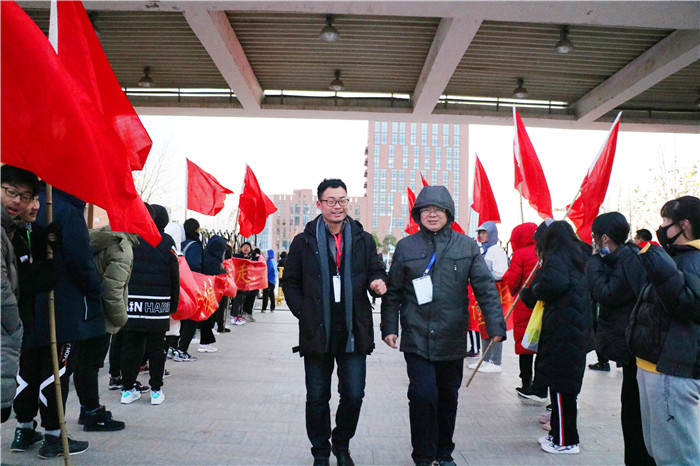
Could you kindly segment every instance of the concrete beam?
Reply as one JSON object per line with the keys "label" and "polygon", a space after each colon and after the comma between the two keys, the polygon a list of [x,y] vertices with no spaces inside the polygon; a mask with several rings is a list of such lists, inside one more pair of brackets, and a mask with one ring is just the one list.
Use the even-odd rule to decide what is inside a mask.
{"label": "concrete beam", "polygon": [[482,22],[480,18],[443,18],[437,30],[413,94],[414,114],[419,115],[426,115],[431,113],[460,62]]}
{"label": "concrete beam", "polygon": [[235,93],[238,100],[245,109],[255,111],[260,109],[263,96],[263,91],[240,43],[224,11],[210,11],[202,7],[195,6],[184,12],[184,17],[214,62],[229,86]]}
{"label": "concrete beam", "polygon": [[606,113],[643,92],[676,72],[700,59],[700,30],[680,30],[674,32],[641,55],[573,104],[572,108],[580,121],[585,122],[594,121]]}

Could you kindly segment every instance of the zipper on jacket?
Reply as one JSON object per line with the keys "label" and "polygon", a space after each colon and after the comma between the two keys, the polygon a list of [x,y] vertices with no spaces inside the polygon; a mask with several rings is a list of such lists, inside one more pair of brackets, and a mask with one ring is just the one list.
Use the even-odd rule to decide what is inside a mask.
{"label": "zipper on jacket", "polygon": [[84,317],[84,321],[87,321],[88,319],[88,306],[87,302],[86,297],[84,297],[85,313]]}

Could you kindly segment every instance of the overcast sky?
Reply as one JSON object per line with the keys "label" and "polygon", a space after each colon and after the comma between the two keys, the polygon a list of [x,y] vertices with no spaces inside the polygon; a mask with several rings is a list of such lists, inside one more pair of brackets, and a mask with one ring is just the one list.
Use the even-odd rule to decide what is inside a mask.
{"label": "overcast sky", "polygon": [[[179,117],[143,116],[142,120],[155,143],[151,158],[156,158],[165,152],[166,162],[161,177],[169,180],[167,187],[150,200],[171,205],[174,211],[173,218],[180,220],[184,215],[185,156],[190,159],[236,193],[228,198],[227,208],[214,218],[196,215],[206,226],[227,229],[232,227],[230,217],[241,189],[246,162],[254,169],[263,190],[268,194],[290,194],[295,189],[314,189],[323,178],[338,177],[345,181],[351,196],[364,195],[364,151],[367,144],[368,125],[366,121],[239,118],[229,117]],[[607,131],[528,128],[528,132],[539,157],[548,182],[554,209],[562,208],[572,201],[591,163],[607,137]],[[649,168],[659,168],[659,157],[676,158],[681,168],[700,163],[700,134],[639,133],[625,132],[623,115],[609,193],[620,187],[635,186],[649,181]],[[513,188],[513,127],[470,125],[469,138],[469,178],[473,177],[474,154],[478,154],[490,179],[503,221],[501,238],[507,240],[511,228],[520,223],[519,195]],[[539,222],[539,218],[525,201],[525,220]],[[564,212],[555,212],[555,218],[563,218]]]}

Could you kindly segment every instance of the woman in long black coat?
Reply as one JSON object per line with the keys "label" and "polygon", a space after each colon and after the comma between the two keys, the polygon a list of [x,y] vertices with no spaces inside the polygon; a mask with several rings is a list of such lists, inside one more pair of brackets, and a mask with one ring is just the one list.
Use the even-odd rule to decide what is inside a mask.
{"label": "woman in long black coat", "polygon": [[523,291],[522,297],[527,306],[534,306],[537,300],[545,302],[538,351],[537,372],[549,388],[552,404],[551,430],[549,434],[539,439],[543,450],[550,453],[575,454],[579,452],[579,437],[576,424],[577,408],[577,396],[581,388],[587,354],[592,348],[592,327],[591,298],[586,285],[585,264],[591,249],[578,239],[570,225],[563,221],[555,221],[547,228],[543,240],[537,243],[538,252],[543,262],[542,268],[537,272],[531,287]]}

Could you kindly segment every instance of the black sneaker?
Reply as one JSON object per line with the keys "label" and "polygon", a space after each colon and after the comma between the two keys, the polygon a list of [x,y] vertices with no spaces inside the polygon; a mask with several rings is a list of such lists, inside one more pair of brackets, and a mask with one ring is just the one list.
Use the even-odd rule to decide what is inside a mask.
{"label": "black sneaker", "polygon": [[84,406],[81,406],[80,408],[80,412],[78,420],[78,424],[80,425],[84,425],[85,419],[86,410]]}
{"label": "black sneaker", "polygon": [[108,386],[109,390],[121,390],[122,388],[122,381],[121,377],[116,378],[110,377]]}
{"label": "black sneaker", "polygon": [[125,423],[120,421],[113,420],[111,412],[106,410],[105,406],[100,406],[96,412],[92,413],[86,413],[84,427],[84,431],[117,431],[125,428]]}
{"label": "black sneaker", "polygon": [[23,452],[28,450],[31,446],[40,441],[43,440],[43,435],[35,430],[37,424],[34,420],[34,428],[16,428],[14,439],[11,445],[11,451],[16,452]]}
{"label": "black sneaker", "polygon": [[164,370],[163,377],[164,378],[170,377],[171,375],[171,374],[168,370]]}
{"label": "black sneaker", "polygon": [[336,457],[338,466],[356,466],[350,455],[350,450],[341,450],[337,449],[332,445],[331,451]]}
{"label": "black sneaker", "polygon": [[609,362],[605,362],[605,363],[598,362],[598,363],[588,365],[589,369],[593,370],[602,371],[610,371],[610,366]]}
{"label": "black sneaker", "polygon": [[437,462],[439,466],[456,466],[456,464],[451,456],[449,457],[442,458],[437,460]]}
{"label": "black sneaker", "polygon": [[[61,438],[49,434],[45,434],[43,442],[38,452],[38,456],[43,459],[53,458],[64,455]],[[69,454],[74,455],[79,454],[87,450],[89,445],[87,441],[79,441],[68,438],[69,450]]]}
{"label": "black sneaker", "polygon": [[519,387],[515,389],[518,395],[524,398],[536,401],[543,403],[547,401],[547,395],[546,391],[538,391],[534,389],[530,386],[531,387]]}
{"label": "black sneaker", "polygon": [[147,385],[143,385],[138,381],[136,381],[133,388],[137,389],[139,392],[144,393],[148,392],[150,389],[151,388]]}

